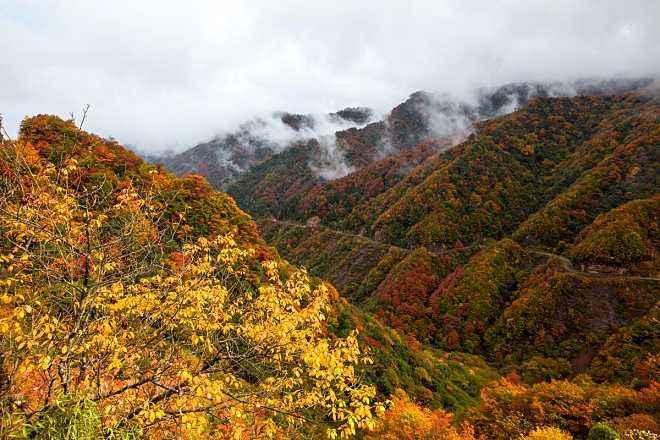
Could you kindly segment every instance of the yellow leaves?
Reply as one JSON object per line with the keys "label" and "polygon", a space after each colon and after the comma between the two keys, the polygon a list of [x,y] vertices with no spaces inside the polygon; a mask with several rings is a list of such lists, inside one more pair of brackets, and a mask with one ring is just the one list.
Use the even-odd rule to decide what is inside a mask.
{"label": "yellow leaves", "polygon": [[240,426],[236,426],[236,429],[233,430],[232,438],[235,440],[241,440],[245,438],[244,433],[244,431],[243,427],[239,425]]}
{"label": "yellow leaves", "polygon": [[278,431],[278,428],[274,421],[270,418],[268,418],[263,424],[261,427],[262,432],[263,432],[265,437],[269,438],[273,438],[277,435]]}
{"label": "yellow leaves", "polygon": [[[329,290],[324,284],[313,288],[306,271],[290,271],[286,278],[279,261],[257,261],[252,249],[242,249],[231,235],[205,238],[166,251],[155,242],[160,231],[152,220],[161,216],[163,207],[151,202],[144,188],[126,181],[107,205],[90,211],[78,195],[52,172],[52,177],[37,179],[28,205],[3,206],[10,215],[0,214],[0,228],[27,250],[0,249],[0,264],[6,273],[11,265],[13,276],[4,278],[0,287],[0,331],[3,355],[15,362],[31,360],[42,376],[61,369],[63,376],[53,383],[53,391],[75,401],[82,396],[101,396],[99,403],[111,423],[139,408],[138,422],[158,429],[171,421],[191,438],[202,438],[218,427],[208,421],[220,419],[228,437],[249,435],[254,425],[270,436],[291,434],[302,421],[296,417],[273,417],[272,409],[296,415],[313,408],[322,417],[333,417],[343,437],[373,423],[375,389],[359,384],[353,365],[364,360],[354,335],[344,340],[329,341],[323,322],[329,306]],[[73,161],[63,167],[71,179],[78,166]],[[160,393],[170,393],[156,406],[149,404]],[[153,245],[153,254],[142,250]]]}
{"label": "yellow leaves", "polygon": [[133,211],[137,211],[144,206],[145,202],[143,198],[138,194],[132,186],[129,187],[121,191],[121,193],[117,197],[117,203],[114,207],[114,209],[120,211],[124,210]]}
{"label": "yellow leaves", "polygon": [[183,370],[178,373],[179,378],[183,381],[185,382],[189,382],[192,381],[193,376],[191,372],[186,370]]}
{"label": "yellow leaves", "polygon": [[185,433],[186,433],[185,438],[203,438],[204,433],[208,432],[209,424],[208,418],[203,415],[205,414],[191,413],[187,413],[182,416],[181,421],[182,427]]}
{"label": "yellow leaves", "polygon": [[162,408],[153,407],[144,410],[141,414],[142,418],[151,424],[153,424],[157,420],[163,418],[166,414]]}
{"label": "yellow leaves", "polygon": [[111,284],[109,291],[107,290],[106,290],[101,293],[107,293],[109,294],[109,298],[115,299],[119,297],[120,297],[124,290],[124,285],[120,282],[116,282]]}
{"label": "yellow leaves", "polygon": [[106,321],[101,324],[100,332],[103,337],[107,337],[111,335],[113,331],[113,329],[111,323],[107,321]]}
{"label": "yellow leaves", "polygon": [[571,434],[558,428],[552,427],[540,427],[542,428],[537,428],[524,437],[523,440],[572,440]]}
{"label": "yellow leaves", "polygon": [[67,176],[78,169],[78,161],[74,158],[70,158],[66,160],[65,165],[64,167],[60,169],[60,174],[65,177]]}
{"label": "yellow leaves", "polygon": [[46,370],[50,367],[52,360],[51,356],[47,355],[41,358],[38,362],[38,364],[39,368],[45,371]]}
{"label": "yellow leaves", "polygon": [[26,312],[25,308],[21,307],[19,307],[14,310],[14,315],[16,319],[21,320],[25,317],[26,313]]}
{"label": "yellow leaves", "polygon": [[279,281],[279,276],[277,263],[274,261],[267,261],[269,260],[262,262],[262,265],[265,271],[266,275],[271,282],[275,282]]}
{"label": "yellow leaves", "polygon": [[113,357],[109,365],[107,366],[107,370],[111,371],[120,369],[122,366],[122,362],[117,356]]}

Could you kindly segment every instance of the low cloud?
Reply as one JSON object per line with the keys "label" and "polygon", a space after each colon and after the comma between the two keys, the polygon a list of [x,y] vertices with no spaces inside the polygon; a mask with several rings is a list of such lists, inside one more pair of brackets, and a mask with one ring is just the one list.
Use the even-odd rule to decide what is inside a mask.
{"label": "low cloud", "polygon": [[319,155],[308,164],[311,170],[318,176],[325,180],[332,180],[346,176],[355,170],[351,165],[349,165],[343,152],[337,147],[335,134],[324,136],[318,139],[320,148]]}
{"label": "low cloud", "polygon": [[[337,145],[335,133],[350,128],[360,128],[371,122],[375,116],[367,109],[346,109],[346,115],[342,112],[330,114],[301,115],[278,112],[254,118],[216,136],[201,145],[213,152],[218,165],[232,173],[241,173],[255,163],[245,158],[265,157],[270,154],[281,152],[295,144],[313,140],[317,141],[318,149],[310,160],[308,165],[319,176],[328,180],[343,176],[354,170],[348,165],[342,151]],[[177,172],[199,172],[198,165],[195,160],[186,161],[183,154],[177,162]],[[161,151],[153,153],[152,160],[175,155],[173,151]],[[148,152],[140,151],[145,156],[149,156]],[[346,119],[353,117],[359,120]]]}

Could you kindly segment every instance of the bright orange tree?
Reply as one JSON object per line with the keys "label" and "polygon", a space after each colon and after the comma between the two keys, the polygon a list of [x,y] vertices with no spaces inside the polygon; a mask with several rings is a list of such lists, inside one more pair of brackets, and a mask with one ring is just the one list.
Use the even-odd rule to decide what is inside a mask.
{"label": "bright orange tree", "polygon": [[458,427],[452,426],[452,414],[439,409],[431,410],[421,406],[409,398],[403,390],[397,389],[392,397],[392,405],[384,414],[377,424],[375,430],[365,437],[370,440],[477,440],[472,427],[467,424]]}

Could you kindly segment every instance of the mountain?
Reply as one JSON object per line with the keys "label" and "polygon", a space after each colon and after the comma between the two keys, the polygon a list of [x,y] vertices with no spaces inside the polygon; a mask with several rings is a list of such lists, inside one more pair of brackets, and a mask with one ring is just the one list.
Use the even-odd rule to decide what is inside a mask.
{"label": "mountain", "polygon": [[[633,90],[606,82],[600,87],[584,87],[574,97],[535,92],[513,112],[497,110],[482,119],[472,117],[468,107],[454,107],[451,113],[464,115],[472,128],[459,143],[446,135],[460,131],[457,124],[442,137],[434,138],[426,119],[413,111],[428,95],[416,94],[393,113],[399,120],[354,130],[355,152],[354,171],[331,181],[318,177],[306,164],[315,141],[294,146],[243,174],[226,187],[242,206],[255,214],[265,239],[290,261],[308,267],[310,273],[333,282],[349,301],[402,333],[442,351],[470,353],[486,360],[488,364],[528,383],[515,391],[518,382],[503,383],[503,395],[492,395],[489,385],[481,391],[501,407],[482,407],[471,416],[479,433],[509,439],[527,432],[524,426],[541,415],[523,407],[525,399],[544,400],[535,393],[558,393],[559,382],[579,394],[617,394],[612,387],[655,388],[658,371],[655,355],[660,347],[656,319],[660,288],[658,225],[659,193],[660,95],[648,82],[633,82]],[[520,396],[521,414],[509,427],[495,426],[510,392]],[[570,420],[570,411],[558,416],[563,427],[583,439],[594,419]],[[396,125],[398,132],[386,136],[398,145],[382,159],[374,158],[385,131]],[[597,416],[611,424],[624,423],[604,414]],[[639,421],[635,422],[657,431],[657,422]],[[658,420],[654,404],[640,412],[651,411]]]}
{"label": "mountain", "polygon": [[[660,281],[659,184],[660,92],[647,80],[513,85],[475,91],[469,100],[418,91],[380,120],[368,109],[352,108],[321,116],[278,113],[180,155],[181,178],[146,162],[117,143],[80,130],[73,122],[45,115],[24,119],[17,141],[2,140],[0,150],[0,378],[0,437],[58,438],[72,431],[77,438],[321,438],[325,437],[475,439],[593,438],[601,431],[615,438],[651,438],[660,433],[659,338]],[[214,168],[212,182],[187,171]]]}
{"label": "mountain", "polygon": [[270,158],[273,154],[281,151],[292,141],[309,137],[317,137],[330,130],[331,132],[345,127],[364,125],[373,117],[373,110],[361,107],[352,107],[325,115],[305,115],[282,112],[275,113],[266,118],[256,118],[240,125],[237,130],[215,138],[176,155],[148,158],[153,162],[161,162],[169,169],[179,175],[194,173],[203,175],[213,184],[220,187],[227,181]]}
{"label": "mountain", "polygon": [[[73,122],[46,115],[24,119],[18,139],[0,143],[0,371],[0,438],[211,438],[218,432],[230,436],[313,437],[350,434],[371,427],[384,408],[373,385],[365,382],[359,370],[371,362],[353,331],[329,333],[326,315],[333,316],[340,300],[334,289],[284,261],[260,237],[254,222],[227,194],[216,191],[200,176],[175,177],[159,166],[149,165],[119,144],[82,131]],[[459,361],[445,369],[466,370]],[[437,374],[438,380],[452,383],[457,380]]]}
{"label": "mountain", "polygon": [[[291,198],[299,198],[319,184],[345,176],[393,154],[404,152],[427,140],[440,149],[456,144],[472,132],[476,123],[499,115],[506,114],[523,105],[536,96],[571,96],[577,94],[599,95],[629,90],[645,86],[650,80],[582,80],[571,83],[518,83],[497,87],[477,89],[460,99],[449,95],[421,91],[414,93],[404,102],[394,108],[381,120],[374,120],[374,112],[367,108],[355,107],[324,115],[304,115],[281,112],[247,121],[232,132],[217,137],[178,154],[159,157],[148,156],[148,160],[162,163],[169,169],[179,175],[194,173],[203,175],[216,187],[228,190],[244,208],[260,215],[270,211],[295,209],[298,202],[291,202]],[[277,188],[277,182],[295,181],[294,189]],[[287,163],[294,164],[289,170]],[[406,167],[400,172],[405,175]]]}
{"label": "mountain", "polygon": [[[371,309],[382,315],[392,307],[387,323],[412,332],[424,340],[432,340],[431,326],[437,327],[439,318],[432,308],[446,309],[449,305],[438,305],[439,288],[454,267],[461,265],[492,266],[483,259],[501,245],[491,240],[500,240],[517,255],[501,292],[488,294],[506,297],[497,301],[512,301],[520,293],[514,293],[534,271],[530,261],[538,256],[527,249],[564,253],[583,266],[601,264],[601,269],[657,277],[657,240],[653,218],[657,212],[658,160],[658,96],[632,94],[567,98],[538,98],[517,112],[482,123],[463,144],[423,159],[403,178],[386,181],[375,179],[377,192],[359,191],[368,187],[369,167],[309,190],[294,208],[278,210],[279,220],[260,220],[265,237],[292,261],[308,266],[313,274],[333,280],[348,297],[371,298]],[[467,321],[473,322],[478,315],[483,319],[485,310],[468,312]],[[371,165],[375,169],[389,165],[397,155]],[[489,273],[483,283],[490,283],[504,275]],[[308,218],[317,219],[308,225],[295,223]],[[474,303],[476,299],[467,300],[459,295],[458,303]],[[437,343],[447,349],[445,333]],[[630,237],[617,237],[620,231],[630,231]],[[345,265],[352,270],[346,274],[340,269]],[[401,314],[402,304],[411,309]],[[637,221],[628,211],[635,209]],[[649,286],[637,289],[653,289],[653,280]]]}
{"label": "mountain", "polygon": [[[479,357],[459,353],[451,354],[421,344],[394,331],[369,314],[342,299],[332,285],[311,278],[284,260],[260,237],[255,222],[225,193],[216,191],[200,176],[175,177],[160,166],[150,165],[119,144],[82,131],[72,123],[47,114],[24,119],[18,140],[0,144],[0,227],[2,234],[0,309],[0,405],[4,418],[0,430],[1,436],[61,436],[74,431],[76,438],[114,437],[159,438],[163,435],[206,438],[216,431],[254,436],[266,429],[293,438],[323,438],[328,430],[366,429],[377,414],[378,401],[403,388],[420,403],[462,412],[478,404],[481,387],[500,376]],[[328,369],[337,375],[316,398],[314,392]],[[304,419],[296,416],[279,419],[277,414],[293,410],[306,414]],[[297,357],[301,367],[276,371]],[[283,397],[289,394],[311,393],[302,401]],[[305,365],[319,365],[309,378]],[[341,413],[351,417],[351,425],[344,424]],[[360,398],[351,404],[342,395]],[[334,391],[342,383],[351,387]],[[269,400],[265,413],[262,398]],[[303,340],[305,349],[294,348]]]}
{"label": "mountain", "polygon": [[[343,152],[348,155],[347,165],[361,166],[389,152],[391,143],[397,150],[416,143],[431,132],[433,124],[453,124],[452,132],[458,130],[481,114],[493,116],[499,109],[515,106],[517,102],[524,102],[533,94],[549,92],[551,86],[518,84],[508,86],[489,92],[484,89],[475,93],[476,106],[458,101],[448,96],[437,96],[424,92],[416,92],[404,103],[397,107],[382,121],[374,121],[374,111],[364,107],[351,107],[324,115],[307,115],[277,112],[267,117],[255,118],[240,125],[236,130],[217,137],[178,154],[159,156],[148,155],[148,159],[153,162],[161,162],[178,175],[193,173],[202,174],[216,186],[220,186],[258,164],[299,141],[335,134]],[[431,114],[438,115],[437,120],[430,121]]]}
{"label": "mountain", "polygon": [[[557,83],[544,84],[534,83],[521,83],[476,90],[463,99],[458,99],[445,94],[417,92],[392,110],[383,120],[370,123],[363,127],[336,131],[334,137],[327,137],[302,139],[292,143],[279,154],[251,168],[223,186],[246,209],[260,215],[271,214],[278,215],[278,210],[289,212],[297,210],[309,192],[318,192],[317,185],[325,186],[325,182],[346,176],[388,156],[413,149],[424,141],[442,150],[463,140],[473,131],[479,122],[508,113],[525,104],[535,97],[569,96],[589,92],[591,96],[603,95],[612,90],[629,90],[647,85],[648,81],[641,81]],[[296,182],[293,187],[279,188],[277,182]],[[285,162],[295,164],[290,168],[286,167]],[[402,175],[411,168],[403,167]]]}

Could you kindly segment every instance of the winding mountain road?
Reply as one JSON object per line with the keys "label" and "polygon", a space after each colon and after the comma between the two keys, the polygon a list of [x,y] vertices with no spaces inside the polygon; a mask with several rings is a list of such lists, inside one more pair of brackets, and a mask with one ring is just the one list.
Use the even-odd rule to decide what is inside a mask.
{"label": "winding mountain road", "polygon": [[615,280],[619,279],[626,280],[640,280],[660,282],[660,278],[652,277],[637,276],[631,275],[602,273],[583,271],[576,269],[570,259],[566,257],[548,252],[528,248],[527,251],[533,254],[555,259],[560,261],[563,269],[568,272],[585,277],[602,279],[609,280],[607,279]]}
{"label": "winding mountain road", "polygon": [[[575,268],[571,260],[564,256],[532,248],[525,249],[532,254],[558,260],[565,271],[586,278],[593,278],[603,280],[632,280],[660,282],[660,278],[630,275],[602,273],[583,271]],[[375,240],[372,238],[364,235],[351,233],[330,228],[323,225],[313,226],[287,220],[282,220],[271,217],[262,219],[273,223],[295,228],[310,229],[322,229],[341,236],[364,240],[384,246],[393,247],[408,252],[414,249],[400,247],[389,243]],[[484,248],[480,243],[462,248],[439,252],[433,252],[440,256],[465,250],[473,247]]]}
{"label": "winding mountain road", "polygon": [[[313,226],[287,220],[282,220],[271,217],[262,219],[274,223],[296,228],[309,229],[322,229],[344,237],[354,238],[371,242],[380,245],[394,248],[409,252],[413,251],[416,248],[407,248],[399,246],[386,242],[376,240],[368,236],[358,234],[354,234],[343,231],[330,228],[324,225]],[[483,245],[479,244],[475,244],[464,247],[440,251],[436,251],[426,248],[429,252],[437,255],[442,256],[457,252],[465,251],[471,248],[483,248]]]}

